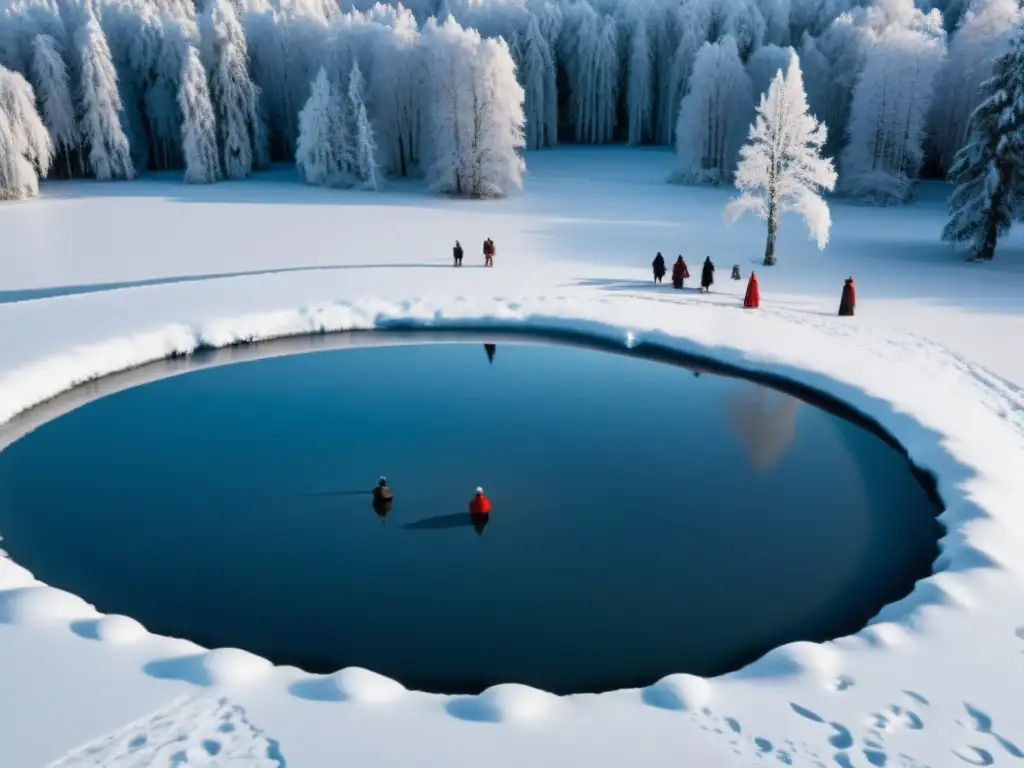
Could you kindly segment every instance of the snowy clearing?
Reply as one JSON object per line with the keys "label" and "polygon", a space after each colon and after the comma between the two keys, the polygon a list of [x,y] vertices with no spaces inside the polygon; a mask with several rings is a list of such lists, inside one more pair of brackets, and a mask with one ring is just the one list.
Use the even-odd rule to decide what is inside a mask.
{"label": "snowy clearing", "polygon": [[[1024,758],[1024,728],[1017,682],[1024,659],[1024,477],[1024,364],[1019,357],[1024,311],[1015,287],[1024,269],[1024,240],[1007,238],[991,265],[968,265],[939,242],[946,188],[923,186],[918,204],[883,210],[835,204],[831,245],[820,254],[795,217],[782,217],[776,268],[759,268],[765,225],[752,218],[727,229],[720,210],[732,192],[664,185],[673,158],[665,152],[568,149],[528,157],[527,191],[501,202],[459,202],[427,198],[413,185],[398,185],[379,195],[306,188],[288,170],[199,190],[157,177],[126,184],[44,183],[40,200],[0,207],[0,418],[0,422],[76,383],[175,353],[273,336],[404,323],[574,330],[623,343],[649,342],[785,377],[839,397],[879,422],[904,445],[915,463],[937,474],[946,530],[935,574],[855,636],[820,645],[800,643],[776,650],[743,671],[708,681],[676,674],[647,689],[558,698],[510,682],[472,698],[417,694],[363,670],[316,677],[233,650],[205,651],[192,643],[149,635],[127,618],[104,617],[75,597],[40,585],[7,560],[0,567],[0,766],[246,764],[283,766],[364,765],[480,765],[738,765],[908,766],[1004,765]],[[693,273],[705,254],[717,262],[715,294],[651,286],[648,266],[656,250],[685,256]],[[727,279],[733,263],[761,277],[762,310],[740,309],[744,283]],[[858,282],[858,317],[835,318],[842,281],[851,274]],[[480,269],[479,243],[488,235],[497,242],[496,269]],[[449,250],[456,237],[467,247],[466,268],[452,270]]]}

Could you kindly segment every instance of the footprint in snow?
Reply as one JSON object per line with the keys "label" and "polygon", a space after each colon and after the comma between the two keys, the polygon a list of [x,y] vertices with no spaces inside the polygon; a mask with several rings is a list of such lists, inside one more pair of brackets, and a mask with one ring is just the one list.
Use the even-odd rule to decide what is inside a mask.
{"label": "footprint in snow", "polygon": [[989,766],[994,764],[994,759],[990,752],[981,748],[970,746],[952,750],[953,754],[965,763],[976,766]]}
{"label": "footprint in snow", "polygon": [[287,768],[287,762],[282,754],[278,743],[248,721],[244,709],[231,703],[225,698],[202,695],[179,699],[164,709],[93,741],[53,763],[49,768],[170,768],[198,765],[244,765],[248,768]]}
{"label": "footprint in snow", "polygon": [[969,719],[968,723],[957,721],[962,727],[966,727],[978,733],[992,737],[1007,753],[1018,759],[1024,759],[1024,752],[1016,744],[1001,736],[993,730],[993,720],[988,714],[964,701],[964,707]]}

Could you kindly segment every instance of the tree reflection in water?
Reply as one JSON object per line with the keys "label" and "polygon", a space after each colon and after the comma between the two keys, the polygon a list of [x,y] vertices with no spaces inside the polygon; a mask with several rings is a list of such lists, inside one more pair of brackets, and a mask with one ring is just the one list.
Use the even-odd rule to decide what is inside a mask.
{"label": "tree reflection in water", "polygon": [[752,466],[761,472],[770,469],[779,461],[794,439],[796,428],[796,418],[800,405],[800,400],[784,393],[772,391],[760,385],[748,385],[741,395],[730,397],[726,400],[726,420],[731,431],[745,442]]}

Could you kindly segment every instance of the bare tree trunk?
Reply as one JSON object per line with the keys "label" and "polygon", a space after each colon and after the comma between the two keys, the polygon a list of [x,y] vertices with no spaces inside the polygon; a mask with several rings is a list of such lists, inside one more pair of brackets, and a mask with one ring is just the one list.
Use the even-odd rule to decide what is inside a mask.
{"label": "bare tree trunk", "polygon": [[769,204],[769,208],[767,220],[768,227],[766,247],[763,263],[766,266],[773,266],[776,262],[775,253],[776,237],[778,225],[778,215],[776,206],[773,199]]}

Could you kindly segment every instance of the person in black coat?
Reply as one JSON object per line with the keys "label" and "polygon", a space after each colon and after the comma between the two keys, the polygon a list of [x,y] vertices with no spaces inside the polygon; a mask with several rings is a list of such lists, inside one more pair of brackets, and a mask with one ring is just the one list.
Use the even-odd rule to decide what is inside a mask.
{"label": "person in black coat", "polygon": [[710,291],[710,288],[714,281],[714,275],[715,267],[709,257],[706,258],[702,268],[701,283],[701,292],[705,293]]}
{"label": "person in black coat", "polygon": [[661,283],[663,278],[666,273],[666,267],[664,258],[660,251],[658,252],[655,257],[652,263],[653,274],[655,283]]}
{"label": "person in black coat", "polygon": [[456,241],[453,251],[454,266],[461,267],[464,254],[464,252],[460,242]]}
{"label": "person in black coat", "polygon": [[387,483],[386,478],[382,476],[379,481],[378,485],[373,489],[373,509],[383,522],[386,522],[386,517],[392,506],[394,498],[391,490]]}

